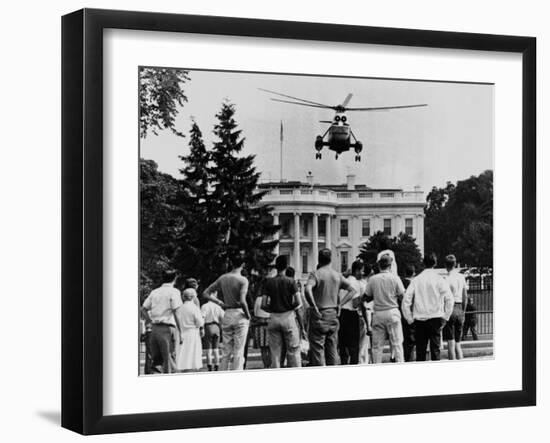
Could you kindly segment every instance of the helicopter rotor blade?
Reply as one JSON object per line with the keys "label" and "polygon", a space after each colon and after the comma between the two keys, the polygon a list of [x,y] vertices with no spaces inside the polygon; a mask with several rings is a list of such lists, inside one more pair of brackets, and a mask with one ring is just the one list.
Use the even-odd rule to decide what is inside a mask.
{"label": "helicopter rotor blade", "polygon": [[280,93],[273,91],[261,88],[258,88],[259,90],[273,94],[278,95],[282,97],[289,98],[295,100],[301,101],[303,102],[312,104],[329,108],[334,108],[331,106],[327,105],[309,100],[299,98]]}
{"label": "helicopter rotor blade", "polygon": [[286,100],[271,98],[272,101],[280,102],[285,103],[299,105],[311,107],[326,109],[333,109],[333,107],[322,105],[311,104],[305,103],[295,102]]}
{"label": "helicopter rotor blade", "polygon": [[342,107],[346,107],[350,101],[353,95],[352,93],[349,93],[341,105]]}
{"label": "helicopter rotor blade", "polygon": [[413,105],[392,106],[380,107],[369,107],[361,108],[357,107],[353,108],[346,108],[346,111],[379,111],[397,109],[411,108],[420,107],[425,107],[429,105],[427,104],[417,104]]}
{"label": "helicopter rotor blade", "polygon": [[326,123],[331,124],[334,122],[330,120],[321,120],[318,122],[322,123]]}

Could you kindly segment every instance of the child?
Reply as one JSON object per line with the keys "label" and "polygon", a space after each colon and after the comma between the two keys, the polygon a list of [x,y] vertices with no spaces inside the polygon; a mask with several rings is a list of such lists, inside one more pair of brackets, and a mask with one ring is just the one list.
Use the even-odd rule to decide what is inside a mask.
{"label": "child", "polygon": [[204,346],[207,352],[207,365],[208,371],[218,371],[220,361],[219,344],[221,336],[221,325],[224,314],[223,308],[212,301],[209,301],[201,306],[201,313],[204,319],[204,326],[205,330],[204,341]]}
{"label": "child", "polygon": [[199,370],[202,366],[202,355],[201,334],[204,321],[199,308],[194,304],[193,299],[197,297],[195,289],[189,288],[184,290],[182,294],[183,304],[177,311],[182,329],[181,334],[180,346],[178,350],[176,361],[176,366],[179,371],[186,372],[195,370]]}

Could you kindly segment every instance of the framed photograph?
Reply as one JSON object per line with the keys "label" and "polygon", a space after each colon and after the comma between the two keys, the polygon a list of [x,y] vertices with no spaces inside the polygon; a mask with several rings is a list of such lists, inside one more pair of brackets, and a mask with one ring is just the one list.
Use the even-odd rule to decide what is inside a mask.
{"label": "framed photograph", "polygon": [[62,252],[62,426],[83,434],[94,434],[524,406],[536,404],[536,159],[536,39],[526,37],[202,16],[84,9],[62,17]]}

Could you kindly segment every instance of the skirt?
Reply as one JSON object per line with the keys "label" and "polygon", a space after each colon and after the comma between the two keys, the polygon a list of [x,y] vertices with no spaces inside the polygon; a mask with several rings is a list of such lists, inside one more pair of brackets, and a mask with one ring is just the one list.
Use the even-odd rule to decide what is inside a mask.
{"label": "skirt", "polygon": [[176,366],[177,370],[197,370],[202,368],[202,347],[200,334],[200,330],[197,328],[189,328],[182,331],[183,342],[179,347],[176,360]]}
{"label": "skirt", "polygon": [[260,348],[268,346],[267,339],[267,327],[268,319],[263,319],[258,321],[252,326],[253,330],[253,348]]}

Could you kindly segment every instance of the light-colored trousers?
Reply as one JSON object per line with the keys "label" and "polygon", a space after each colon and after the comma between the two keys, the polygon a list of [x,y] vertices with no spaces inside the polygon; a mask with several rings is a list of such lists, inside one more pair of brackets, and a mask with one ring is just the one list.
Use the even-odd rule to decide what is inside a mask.
{"label": "light-colored trousers", "polygon": [[222,342],[221,346],[222,354],[222,358],[220,364],[220,370],[229,370],[229,362],[232,356],[231,370],[242,370],[244,365],[244,350],[249,327],[249,321],[246,317],[242,309],[227,309],[222,320]]}
{"label": "light-colored trousers", "polygon": [[403,345],[403,334],[401,322],[401,314],[398,308],[378,311],[375,310],[373,316],[372,329],[373,363],[382,363],[383,348],[387,336],[389,339],[390,347],[393,351],[396,362],[404,362]]}
{"label": "light-colored trousers", "polygon": [[279,368],[282,350],[284,345],[286,349],[287,363],[289,367],[301,367],[300,335],[295,311],[288,311],[284,313],[271,313],[267,328],[268,334],[268,342],[271,354],[272,368]]}

